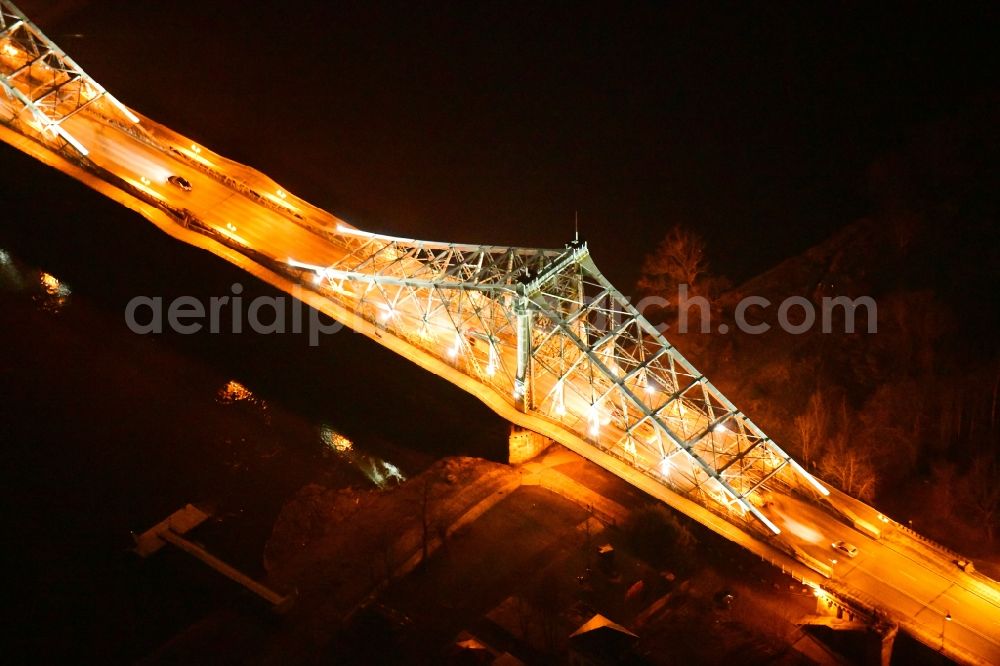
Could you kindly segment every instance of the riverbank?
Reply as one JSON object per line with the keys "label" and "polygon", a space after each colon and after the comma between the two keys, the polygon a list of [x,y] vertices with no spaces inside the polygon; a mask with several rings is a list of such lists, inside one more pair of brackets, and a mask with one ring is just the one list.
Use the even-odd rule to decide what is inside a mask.
{"label": "riverbank", "polygon": [[[461,663],[461,644],[471,639],[494,657],[506,653],[529,664],[566,660],[571,632],[599,612],[639,634],[634,650],[638,663],[717,663],[721,655],[746,663],[809,663],[803,652],[835,661],[795,621],[809,613],[815,604],[812,592],[705,530],[700,530],[696,572],[676,575],[635,557],[625,533],[615,525],[650,500],[621,480],[558,446],[538,460],[520,468],[472,458],[446,458],[398,487],[382,491],[333,490],[314,485],[302,488],[280,513],[265,552],[269,585],[284,592],[298,591],[297,605],[280,619],[252,601],[208,615],[145,659],[146,664],[189,663],[218,653],[240,663],[271,664],[359,663]],[[596,547],[611,543],[617,552],[610,566],[600,565]],[[716,601],[721,590],[734,592],[736,600],[724,606]]]}
{"label": "riverbank", "polygon": [[[310,347],[304,336],[133,334],[122,318],[126,302],[137,295],[212,297],[240,282],[249,298],[275,295],[274,290],[207,254],[175,242],[132,213],[6,146],[0,146],[0,166],[18,175],[18,185],[0,192],[5,217],[0,232],[0,437],[5,455],[2,495],[11,515],[7,534],[12,596],[22,608],[11,627],[11,651],[21,663],[58,663],[80,660],[130,663],[212,609],[230,602],[232,592],[193,566],[167,556],[139,564],[129,552],[131,531],[141,531],[189,501],[213,506],[217,518],[201,538],[222,557],[254,576],[264,575],[260,555],[281,506],[302,486],[315,482],[334,489],[395,483],[388,469],[408,478],[449,452],[502,456],[506,426],[478,403],[368,341],[350,332],[328,337],[320,347]],[[352,439],[351,452],[330,445],[332,431]],[[372,366],[382,369],[376,381],[369,376]],[[178,580],[195,581],[194,587],[177,585]]]}

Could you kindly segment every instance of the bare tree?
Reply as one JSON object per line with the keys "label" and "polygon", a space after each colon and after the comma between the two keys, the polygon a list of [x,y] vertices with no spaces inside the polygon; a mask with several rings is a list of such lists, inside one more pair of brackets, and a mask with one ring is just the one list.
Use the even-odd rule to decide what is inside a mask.
{"label": "bare tree", "polygon": [[869,455],[866,450],[852,445],[854,440],[841,431],[840,435],[833,438],[827,447],[820,462],[820,471],[826,479],[834,483],[847,494],[866,501],[873,499],[877,480],[876,472]]}
{"label": "bare tree", "polygon": [[395,532],[388,523],[380,523],[373,526],[371,532],[373,551],[379,554],[382,566],[382,576],[377,576],[374,557],[371,561],[371,570],[378,583],[389,583],[392,579],[396,564],[395,550],[396,544]]}
{"label": "bare tree", "polygon": [[928,504],[930,508],[938,514],[941,518],[950,519],[955,516],[956,490],[959,485],[959,477],[957,468],[955,464],[945,459],[940,459],[931,464],[931,500]]}
{"label": "bare tree", "polygon": [[925,392],[919,383],[912,381],[886,381],[877,387],[855,419],[855,440],[876,458],[880,468],[889,476],[888,481],[899,480],[912,472],[918,463],[927,410],[923,408]]}
{"label": "bare tree", "polygon": [[954,316],[947,306],[939,301],[932,291],[896,292],[879,304],[880,314],[880,335],[885,334],[878,342],[887,361],[896,368],[904,369],[916,376],[933,374],[937,360],[936,348],[938,340],[954,326]]}
{"label": "bare tree", "polygon": [[990,454],[981,454],[974,458],[968,470],[962,479],[961,488],[964,502],[973,513],[975,518],[985,528],[988,540],[993,542],[997,520],[1000,515],[1000,486],[997,481],[1000,477],[1000,466],[994,456]]}
{"label": "bare tree", "polygon": [[822,445],[828,429],[830,420],[826,396],[824,396],[822,389],[817,389],[811,395],[804,412],[793,419],[799,447],[799,457],[804,464],[811,464],[813,459],[821,453]]}
{"label": "bare tree", "polygon": [[639,289],[644,292],[658,294],[676,294],[678,285],[687,284],[692,293],[697,292],[698,281],[707,273],[708,267],[705,252],[705,243],[698,234],[682,226],[673,226],[667,233],[654,252],[646,256],[639,282]]}
{"label": "bare tree", "polygon": [[564,593],[557,579],[550,575],[544,575],[531,586],[526,594],[537,615],[536,624],[540,627],[544,646],[547,651],[553,651],[556,647],[559,624],[559,614],[564,604]]}
{"label": "bare tree", "polygon": [[431,506],[431,497],[433,481],[429,476],[423,481],[420,510],[422,545],[422,553],[420,567],[425,569],[429,555],[429,545],[430,533],[432,525]]}

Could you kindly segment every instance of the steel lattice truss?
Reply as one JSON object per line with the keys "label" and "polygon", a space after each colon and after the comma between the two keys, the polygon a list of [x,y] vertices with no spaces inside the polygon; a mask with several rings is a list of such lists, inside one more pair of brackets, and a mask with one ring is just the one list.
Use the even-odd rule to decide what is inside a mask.
{"label": "steel lattice truss", "polygon": [[87,149],[67,131],[63,123],[84,109],[91,108],[122,117],[136,124],[139,119],[90,77],[11,2],[0,0],[0,89],[4,94],[0,98],[4,104],[2,121],[17,124],[28,134],[55,144],[61,149],[67,143],[83,156],[87,155]]}
{"label": "steel lattice truss", "polygon": [[557,424],[668,487],[743,525],[755,519],[774,533],[779,531],[759,510],[761,488],[792,485],[822,495],[828,491],[801,468],[706,379],[599,273],[584,243],[573,242],[564,251],[436,243],[379,236],[341,226],[337,238],[347,254],[328,268],[290,262],[310,275],[324,293],[379,326],[430,353],[489,386],[521,410]]}
{"label": "steel lattice truss", "polygon": [[[312,266],[288,260],[324,294],[374,324],[493,389],[517,409],[559,427],[671,489],[744,526],[757,522],[776,534],[778,530],[759,509],[762,488],[781,485],[827,495],[827,490],[790,458],[686,360],[597,270],[584,243],[574,242],[561,251],[419,241],[371,234],[342,225],[331,238],[344,254],[332,266]],[[84,110],[138,122],[138,118],[111,96],[7,0],[0,1],[0,120],[61,149],[68,144],[85,157],[87,151],[62,125]]]}

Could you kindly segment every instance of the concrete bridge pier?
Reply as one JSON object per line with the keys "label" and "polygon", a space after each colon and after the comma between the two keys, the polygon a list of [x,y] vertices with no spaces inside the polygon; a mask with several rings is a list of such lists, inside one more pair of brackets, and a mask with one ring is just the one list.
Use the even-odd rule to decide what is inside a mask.
{"label": "concrete bridge pier", "polygon": [[512,425],[509,437],[509,464],[522,464],[531,460],[538,456],[552,444],[553,440],[530,430],[520,428]]}
{"label": "concrete bridge pier", "polygon": [[898,632],[898,626],[894,625],[876,625],[872,630],[868,636],[867,657],[866,661],[873,666],[889,666],[891,661],[893,647],[895,638]]}
{"label": "concrete bridge pier", "polygon": [[869,666],[889,666],[895,638],[898,632],[898,626],[878,614],[874,616],[860,612],[827,593],[817,594],[815,614],[801,619],[800,625],[822,626],[840,632],[850,632],[851,643],[860,647],[863,655],[863,663]]}

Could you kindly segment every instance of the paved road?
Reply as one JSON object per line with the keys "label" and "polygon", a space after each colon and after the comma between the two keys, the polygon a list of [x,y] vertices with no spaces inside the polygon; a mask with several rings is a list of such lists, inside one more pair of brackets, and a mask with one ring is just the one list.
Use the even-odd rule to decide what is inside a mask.
{"label": "paved road", "polygon": [[[331,263],[342,254],[324,238],[291,221],[288,217],[266,207],[179,159],[171,153],[165,153],[138,141],[110,126],[95,122],[81,113],[67,121],[67,129],[90,150],[90,157],[95,163],[174,206],[191,210],[203,221],[236,241],[280,259],[294,257],[302,261],[322,265]],[[194,185],[189,193],[167,182],[170,175],[182,176]],[[192,142],[177,145],[178,150],[189,152]],[[331,216],[328,224],[335,227],[337,220]],[[268,193],[276,192],[279,188],[276,184]],[[143,177],[150,181],[146,186]]]}
{"label": "paved road", "polygon": [[[786,538],[816,558],[830,563],[834,569],[833,578],[900,615],[910,618],[926,633],[925,643],[929,637],[940,637],[943,630],[945,647],[959,645],[988,663],[1000,663],[1000,607],[995,596],[981,593],[978,585],[952,563],[935,556],[920,544],[888,538],[876,540],[854,529],[816,505],[790,497],[775,498],[771,512]],[[851,558],[833,549],[831,543],[843,539],[859,549],[857,557]],[[944,619],[950,613],[952,621]]]}
{"label": "paved road", "polygon": [[[327,267],[343,256],[344,249],[308,227],[335,231],[344,222],[281,190],[280,186],[256,171],[231,162],[144,118],[142,123],[175,150],[159,150],[84,112],[66,121],[66,129],[90,150],[90,159],[121,178],[176,207],[190,210],[201,220],[233,240],[282,261],[292,260]],[[891,615],[910,618],[915,636],[936,648],[943,630],[945,647],[957,647],[968,660],[1000,664],[1000,591],[980,579],[975,581],[952,565],[948,555],[914,541],[870,539],[816,505],[789,497],[779,497],[767,510],[768,517],[782,529],[782,537],[820,561],[834,560],[832,579],[875,601]],[[285,215],[194,167],[179,155],[201,162],[251,186],[275,204],[289,208]],[[429,321],[432,333],[428,345],[443,359],[454,342],[454,326],[440,313]],[[564,408],[578,427],[590,422],[587,402],[568,391]],[[512,376],[514,343],[500,345],[495,360],[502,372]],[[832,551],[830,543],[840,538],[858,545],[860,552],[855,559],[846,558]],[[623,435],[602,417],[600,439],[608,444],[618,442]],[[420,318],[416,309],[403,304],[397,315],[415,325]],[[188,193],[167,182],[170,175],[181,175],[194,185]],[[641,450],[635,465],[654,469],[662,461],[642,458]],[[490,362],[484,345],[474,352],[484,367]],[[547,392],[554,387],[541,385],[538,389]],[[949,623],[943,619],[949,611],[953,619]]]}

